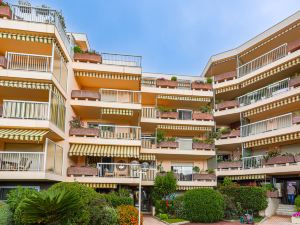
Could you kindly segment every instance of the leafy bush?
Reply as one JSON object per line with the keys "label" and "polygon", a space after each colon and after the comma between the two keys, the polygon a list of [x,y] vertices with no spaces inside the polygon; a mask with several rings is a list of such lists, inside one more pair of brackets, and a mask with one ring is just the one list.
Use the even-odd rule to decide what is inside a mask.
{"label": "leafy bush", "polygon": [[239,202],[235,202],[233,197],[223,194],[223,196],[225,204],[224,218],[229,219],[233,219],[239,217],[242,213],[243,215],[243,209],[242,211],[241,204]]}
{"label": "leafy bush", "polygon": [[175,176],[172,172],[168,172],[164,175],[158,176],[157,175],[154,182],[154,186],[153,191],[154,199],[164,199],[169,195],[175,192],[177,187],[177,180]]}
{"label": "leafy bush", "polygon": [[177,77],[176,76],[172,76],[171,79],[171,81],[177,81]]}
{"label": "leafy bush", "polygon": [[5,204],[4,202],[0,202],[0,225],[8,225],[12,224],[12,217],[13,215],[9,208],[9,205]]}
{"label": "leafy bush", "polygon": [[169,218],[168,215],[169,214],[160,214],[159,216],[161,220],[165,220]]}
{"label": "leafy bush", "polygon": [[95,199],[91,202],[91,206],[90,225],[116,225],[118,221],[118,218],[116,210],[113,208],[108,206],[106,201],[102,198],[97,198],[99,199]]}
{"label": "leafy bush", "polygon": [[[108,194],[103,194],[101,195],[109,204],[115,208],[121,205],[133,205],[134,203],[132,198],[130,197],[128,197],[120,196],[118,193],[112,192]],[[122,194],[123,196],[123,193]]]}
{"label": "leafy bush", "polygon": [[208,77],[206,82],[209,84],[212,84],[213,80],[211,77]]}
{"label": "leafy bush", "polygon": [[181,196],[177,196],[174,200],[173,203],[174,201],[174,216],[177,218],[184,218],[186,217],[184,203],[184,197],[182,194]]}
{"label": "leafy bush", "polygon": [[297,196],[295,199],[295,204],[294,202],[295,206],[295,207],[298,213],[300,210],[300,196]]}
{"label": "leafy bush", "polygon": [[230,186],[221,186],[220,188],[220,192],[234,199],[234,202],[238,202],[240,203],[243,210],[251,210],[255,212],[257,212],[266,208],[267,207],[266,190],[265,188],[260,187],[246,186],[242,186],[232,185]]}
{"label": "leafy bush", "polygon": [[20,203],[16,210],[17,214],[22,216],[16,220],[17,224],[69,224],[73,215],[77,213],[81,210],[82,205],[78,205],[79,197],[77,193],[57,190],[48,191],[37,192],[26,198]]}
{"label": "leafy bush", "polygon": [[[122,205],[117,207],[118,217],[119,224],[133,225],[137,225],[138,223],[138,211],[134,206],[128,205]],[[141,213],[141,224],[143,224],[143,217]]]}
{"label": "leafy bush", "polygon": [[199,222],[208,223],[215,222],[221,220],[224,216],[224,212],[225,206],[223,196],[219,192],[212,189],[206,188],[196,189],[185,192],[184,197],[184,205],[186,212],[186,219],[187,219],[193,222]]}
{"label": "leafy bush", "polygon": [[83,50],[78,46],[76,46],[73,48],[74,52],[75,53],[83,53]]}
{"label": "leafy bush", "polygon": [[156,200],[155,203],[155,211],[156,215],[163,214],[165,214],[174,215],[175,213],[174,201],[170,200]]}

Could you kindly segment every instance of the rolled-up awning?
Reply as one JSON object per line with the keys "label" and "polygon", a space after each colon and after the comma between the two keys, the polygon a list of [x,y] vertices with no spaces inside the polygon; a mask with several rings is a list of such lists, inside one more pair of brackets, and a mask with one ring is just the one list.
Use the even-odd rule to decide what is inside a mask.
{"label": "rolled-up awning", "polygon": [[135,75],[131,74],[125,74],[109,73],[93,72],[79,71],[75,71],[74,74],[75,77],[90,77],[106,79],[110,79],[127,80],[140,80],[140,76]]}
{"label": "rolled-up awning", "polygon": [[211,100],[212,99],[203,97],[189,96],[185,96],[169,95],[158,95],[158,99],[172,100],[179,101],[186,101],[203,102],[210,102]]}
{"label": "rolled-up awning", "polygon": [[156,160],[156,156],[153,154],[141,153],[139,157],[140,160],[147,161],[155,161]]}
{"label": "rolled-up awning", "polygon": [[84,185],[88,187],[95,188],[102,188],[115,189],[117,188],[117,184],[107,183],[82,183],[80,184]]}
{"label": "rolled-up awning", "polygon": [[11,39],[23,41],[32,42],[36,42],[49,44],[53,43],[54,39],[53,37],[50,37],[38,35],[22,34],[14,33],[10,33],[0,32],[0,39]]}
{"label": "rolled-up awning", "polygon": [[214,187],[208,186],[209,187],[203,186],[177,186],[177,190],[189,190],[193,189],[206,188],[212,188]]}
{"label": "rolled-up awning", "polygon": [[140,147],[136,146],[119,146],[103,145],[83,144],[71,144],[70,150],[69,151],[69,155],[71,156],[75,155],[76,156],[96,156],[115,157],[126,157],[139,158]]}
{"label": "rolled-up awning", "polygon": [[232,180],[260,180],[258,179],[262,180],[266,179],[266,175],[264,174],[253,174],[249,175],[239,175],[229,176],[225,176]]}
{"label": "rolled-up awning", "polygon": [[0,86],[7,87],[17,88],[30,89],[48,90],[50,90],[52,88],[52,84],[47,83],[33,82],[23,81],[5,80],[0,80]]}
{"label": "rolled-up awning", "polygon": [[19,129],[0,129],[0,139],[7,139],[16,140],[35,141],[42,141],[44,136],[45,135],[50,131],[44,130],[37,130]]}
{"label": "rolled-up awning", "polygon": [[211,131],[212,129],[212,127],[196,126],[180,125],[168,125],[160,124],[156,127],[159,129],[168,130],[180,130],[197,131]]}
{"label": "rolled-up awning", "polygon": [[106,108],[102,108],[101,111],[102,114],[109,115],[116,115],[131,116],[133,115],[133,110],[129,109],[122,109]]}

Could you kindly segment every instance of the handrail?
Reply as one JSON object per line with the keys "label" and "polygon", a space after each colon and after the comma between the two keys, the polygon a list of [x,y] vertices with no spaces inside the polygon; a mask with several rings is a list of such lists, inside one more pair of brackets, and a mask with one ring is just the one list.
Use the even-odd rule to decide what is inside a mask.
{"label": "handrail", "polygon": [[126,66],[133,67],[141,67],[142,56],[131,55],[112,53],[101,53],[102,61],[103,64],[114,65]]}
{"label": "handrail", "polygon": [[116,102],[125,103],[140,104],[141,102],[141,91],[129,90],[125,90],[109,89],[101,88],[99,90],[101,97],[101,101],[108,102]]}

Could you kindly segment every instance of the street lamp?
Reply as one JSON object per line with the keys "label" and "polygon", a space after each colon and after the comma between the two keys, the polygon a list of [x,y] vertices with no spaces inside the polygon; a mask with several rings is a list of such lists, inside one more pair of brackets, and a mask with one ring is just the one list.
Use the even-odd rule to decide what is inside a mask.
{"label": "street lamp", "polygon": [[138,199],[139,197],[138,210],[138,225],[141,225],[141,190],[142,176],[143,174],[147,174],[146,173],[149,169],[149,163],[145,162],[141,164],[140,169],[138,172],[139,174],[139,194]]}

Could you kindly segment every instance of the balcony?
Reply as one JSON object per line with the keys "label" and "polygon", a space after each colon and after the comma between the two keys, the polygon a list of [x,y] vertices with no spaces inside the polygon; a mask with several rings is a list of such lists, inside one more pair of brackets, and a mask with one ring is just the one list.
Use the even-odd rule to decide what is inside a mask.
{"label": "balcony", "polygon": [[7,180],[30,180],[39,179],[62,180],[63,156],[63,151],[62,147],[56,144],[50,140],[46,139],[45,147],[45,151],[41,152],[7,151],[0,151],[0,179]]}
{"label": "balcony", "polygon": [[155,154],[170,155],[182,155],[189,156],[187,155],[193,156],[197,155],[206,156],[213,156],[215,155],[214,146],[213,144],[209,144],[200,142],[193,141],[192,139],[184,139],[178,138],[174,140],[168,140],[162,141],[158,143],[155,137],[142,137],[142,152],[145,153]]}
{"label": "balcony", "polygon": [[73,40],[70,39],[66,33],[60,14],[60,12],[44,7],[34,7],[22,5],[11,5],[12,13],[12,20],[25,21],[30,22],[47,24],[51,24],[55,26],[64,45],[70,56],[71,57],[73,57]]}
{"label": "balcony", "polygon": [[97,127],[91,128],[71,128],[69,132],[70,138],[70,142],[75,143],[98,144],[103,144],[110,145],[108,144],[117,145],[140,145],[141,135],[141,128],[136,126],[129,126],[107,125],[97,125]]}
{"label": "balcony", "polygon": [[187,110],[167,111],[162,111],[154,107],[142,107],[142,117],[141,122],[154,123],[176,124],[197,125],[212,126],[214,125],[213,116],[210,114],[206,113],[202,113],[198,111]]}
{"label": "balcony", "polygon": [[[68,168],[67,172],[67,176],[68,176],[67,180],[73,181],[93,183],[106,183],[129,184],[139,184],[139,172],[141,169],[141,164],[137,163],[97,163],[96,167],[80,166],[72,166]],[[156,174],[156,168],[151,168],[142,174],[142,181],[154,181]]]}

